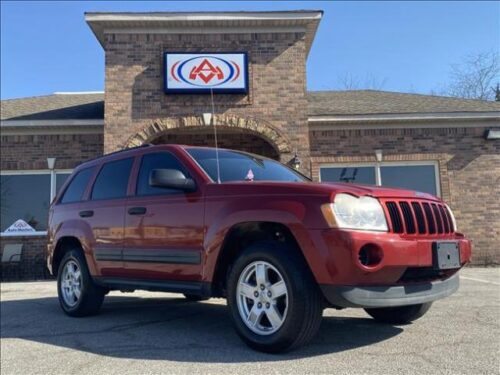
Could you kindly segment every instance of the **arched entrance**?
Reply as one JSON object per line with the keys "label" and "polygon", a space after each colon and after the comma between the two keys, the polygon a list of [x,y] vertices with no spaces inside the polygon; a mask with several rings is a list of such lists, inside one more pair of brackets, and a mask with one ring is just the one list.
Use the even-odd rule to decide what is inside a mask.
{"label": "arched entrance", "polygon": [[[235,149],[254,153],[273,158],[277,160],[282,159],[283,155],[291,153],[290,141],[277,129],[264,121],[224,114],[222,115],[216,114],[215,119],[219,147]],[[213,126],[205,124],[202,116],[188,116],[182,117],[159,119],[153,121],[127,140],[123,147],[132,147],[141,145],[145,143],[161,144],[170,143],[213,147],[215,143],[214,131]]]}
{"label": "arched entrance", "polygon": [[[279,152],[267,141],[258,135],[239,129],[235,129],[224,127],[218,127],[217,131],[218,147],[223,148],[234,149],[248,152],[279,160]],[[151,141],[152,144],[178,144],[215,147],[215,139],[213,127],[196,127],[168,130]]]}

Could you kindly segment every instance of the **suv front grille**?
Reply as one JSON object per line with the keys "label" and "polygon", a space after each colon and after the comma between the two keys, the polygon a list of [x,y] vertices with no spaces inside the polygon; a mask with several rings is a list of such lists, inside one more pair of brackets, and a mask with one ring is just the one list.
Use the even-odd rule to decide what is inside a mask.
{"label": "suv front grille", "polygon": [[389,230],[394,233],[431,235],[432,234],[449,234],[454,232],[450,213],[445,205],[421,200],[385,200],[386,215],[389,219]]}

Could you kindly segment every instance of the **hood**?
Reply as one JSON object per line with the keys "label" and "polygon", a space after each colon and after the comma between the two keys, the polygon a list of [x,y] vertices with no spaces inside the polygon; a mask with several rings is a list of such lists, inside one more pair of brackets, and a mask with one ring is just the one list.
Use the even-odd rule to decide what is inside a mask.
{"label": "hood", "polygon": [[292,182],[266,181],[236,181],[232,182],[226,182],[219,184],[213,183],[207,184],[207,194],[215,196],[220,195],[282,195],[318,195],[325,196],[332,199],[335,194],[342,193],[348,193],[357,196],[370,196],[382,198],[398,198],[440,200],[439,198],[431,194],[396,188],[391,188],[378,186],[343,183]]}

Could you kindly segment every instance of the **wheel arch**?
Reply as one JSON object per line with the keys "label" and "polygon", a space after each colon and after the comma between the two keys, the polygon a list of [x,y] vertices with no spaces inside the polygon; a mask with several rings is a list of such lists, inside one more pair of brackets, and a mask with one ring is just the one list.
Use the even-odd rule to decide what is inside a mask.
{"label": "wheel arch", "polygon": [[59,266],[64,256],[67,252],[71,250],[78,249],[84,254],[83,246],[78,238],[73,236],[66,236],[59,238],[55,247],[53,256],[52,261],[52,272],[55,277],[57,277],[58,273]]}
{"label": "wheel arch", "polygon": [[298,253],[303,260],[309,271],[312,271],[304,255],[298,242],[291,229],[283,223],[270,221],[249,221],[237,223],[231,226],[227,232],[222,242],[217,258],[212,279],[213,293],[215,296],[224,297],[226,293],[226,282],[227,276],[234,262],[244,249],[254,243],[262,241],[274,241],[286,244],[290,246],[290,250]]}

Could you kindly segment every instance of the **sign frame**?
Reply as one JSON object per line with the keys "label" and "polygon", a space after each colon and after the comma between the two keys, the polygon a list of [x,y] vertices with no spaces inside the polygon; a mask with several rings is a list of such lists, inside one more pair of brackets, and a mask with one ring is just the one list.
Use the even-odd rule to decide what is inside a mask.
{"label": "sign frame", "polygon": [[[168,95],[171,94],[210,94],[212,90],[214,94],[249,94],[249,73],[248,52],[244,51],[226,51],[210,52],[206,51],[200,52],[172,51],[165,51],[163,54],[163,73],[164,93]],[[210,88],[168,88],[167,56],[168,54],[183,55],[199,55],[199,57],[215,55],[220,55],[241,54],[243,58],[243,63],[245,68],[243,73],[244,87],[242,88],[216,88],[218,87]]]}

